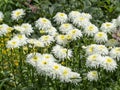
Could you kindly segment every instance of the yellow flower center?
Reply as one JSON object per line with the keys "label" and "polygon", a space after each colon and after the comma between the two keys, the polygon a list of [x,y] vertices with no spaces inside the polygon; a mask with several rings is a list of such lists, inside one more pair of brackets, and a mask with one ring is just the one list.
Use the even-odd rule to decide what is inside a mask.
{"label": "yellow flower center", "polygon": [[45,58],[48,59],[51,57],[48,55],[46,55]]}
{"label": "yellow flower center", "polygon": [[86,19],[84,17],[80,17],[79,20],[82,21]]}
{"label": "yellow flower center", "polygon": [[116,48],[115,52],[116,50],[116,52],[120,52],[120,48]]}
{"label": "yellow flower center", "polygon": [[0,26],[0,30],[2,30],[3,26],[1,24]]}
{"label": "yellow flower center", "polygon": [[46,41],[50,38],[48,36],[44,36],[44,40]]}
{"label": "yellow flower center", "polygon": [[107,23],[106,26],[109,27],[112,25],[109,23]]}
{"label": "yellow flower center", "polygon": [[67,49],[62,49],[63,54],[64,53],[67,53]]}
{"label": "yellow flower center", "polygon": [[14,45],[17,43],[14,41],[11,43]]}
{"label": "yellow flower center", "polygon": [[100,46],[97,48],[102,49],[104,48],[104,46]]}
{"label": "yellow flower center", "polygon": [[92,58],[94,60],[98,57],[94,55],[90,58]]}
{"label": "yellow flower center", "polygon": [[72,34],[75,34],[76,32],[76,30],[72,30]]}
{"label": "yellow flower center", "polygon": [[58,65],[54,65],[53,67],[56,71],[57,69],[58,71],[59,67]]}
{"label": "yellow flower center", "polygon": [[46,19],[42,19],[42,22],[45,23],[48,21]]}
{"label": "yellow flower center", "polygon": [[103,35],[102,31],[101,33],[100,31],[97,35],[98,37],[102,37]]}
{"label": "yellow flower center", "polygon": [[42,64],[46,65],[48,63],[46,61],[42,61]]}
{"label": "yellow flower center", "polygon": [[89,26],[88,29],[89,31],[93,31],[94,27],[93,26]]}
{"label": "yellow flower center", "polygon": [[24,37],[22,35],[18,35],[18,38],[21,39]]}
{"label": "yellow flower center", "polygon": [[111,58],[107,58],[106,62],[108,63],[112,63],[112,59]]}
{"label": "yellow flower center", "polygon": [[68,73],[67,69],[66,71],[65,69],[63,72],[63,75],[67,75]]}
{"label": "yellow flower center", "polygon": [[8,32],[10,32],[14,29],[11,27],[9,27],[7,28]]}
{"label": "yellow flower center", "polygon": [[20,16],[21,14],[21,12],[19,10],[17,13],[16,11],[16,16]]}
{"label": "yellow flower center", "polygon": [[34,56],[33,59],[34,61],[38,61],[38,57],[36,56]]}
{"label": "yellow flower center", "polygon": [[23,25],[24,28],[28,28],[28,26],[27,25]]}
{"label": "yellow flower center", "polygon": [[65,35],[60,35],[60,39],[64,40],[65,39]]}
{"label": "yellow flower center", "polygon": [[68,24],[64,24],[65,27],[68,27],[70,25]]}
{"label": "yellow flower center", "polygon": [[92,74],[92,76],[95,76],[93,77],[97,76],[97,72],[93,71]]}
{"label": "yellow flower center", "polygon": [[73,38],[69,35],[68,35],[65,37],[69,40],[71,40]]}
{"label": "yellow flower center", "polygon": [[89,50],[89,52],[93,52],[93,47],[90,47]]}
{"label": "yellow flower center", "polygon": [[62,17],[65,15],[62,13],[58,14]]}
{"label": "yellow flower center", "polygon": [[40,30],[40,33],[43,34],[46,32],[44,30]]}

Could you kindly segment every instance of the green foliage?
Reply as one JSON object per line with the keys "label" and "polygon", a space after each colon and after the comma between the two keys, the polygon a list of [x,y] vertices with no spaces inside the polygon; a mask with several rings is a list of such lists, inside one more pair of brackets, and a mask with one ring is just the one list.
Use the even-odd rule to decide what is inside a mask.
{"label": "green foliage", "polygon": [[[4,15],[5,15],[4,22],[11,26],[14,25],[20,24],[24,22],[26,22],[30,23],[34,26],[34,22],[40,17],[44,17],[48,18],[53,21],[52,18],[57,12],[64,12],[68,14],[69,12],[73,10],[77,11],[90,13],[93,17],[92,22],[98,26],[102,23],[106,21],[110,21],[114,18],[118,18],[117,17],[120,13],[120,5],[119,0],[31,0],[31,3],[30,0],[0,0],[0,11],[3,11]],[[105,77],[104,80],[100,80],[96,83],[97,82],[87,82],[87,78],[83,78],[82,85],[80,82],[79,85],[72,85],[68,83],[60,83],[60,82],[56,80],[57,81],[51,80],[48,76],[46,81],[46,77],[42,76],[40,76],[36,73],[35,69],[24,62],[25,60],[26,54],[31,51],[29,49],[28,52],[23,50],[24,49],[17,49],[13,51],[8,51],[7,50],[7,55],[2,56],[2,50],[6,50],[5,46],[5,42],[4,45],[0,47],[0,62],[4,62],[7,61],[7,59],[9,64],[9,60],[15,59],[22,60],[18,62],[21,66],[17,67],[18,66],[7,64],[13,69],[18,69],[17,74],[13,70],[12,73],[15,73],[18,82],[14,83],[10,83],[15,77],[12,76],[10,71],[5,71],[1,69],[2,65],[0,68],[0,90],[26,90],[56,90],[53,88],[57,88],[59,90],[69,90],[120,90],[120,77],[119,73],[115,73],[118,72],[120,71],[118,70],[114,73],[111,73],[110,75],[106,72],[105,71],[103,77]],[[16,10],[14,9],[21,8],[25,9],[27,12],[26,16],[28,17],[24,17],[22,21],[16,22],[11,20],[11,11]],[[82,45],[88,45],[91,41],[86,38],[84,38],[84,40],[71,44],[71,47],[75,46],[74,51],[75,55],[79,54],[77,53],[84,54],[84,52],[80,50]],[[84,65],[79,65],[79,68],[75,68],[78,67],[76,63],[80,63],[78,62],[74,62],[70,67],[79,72],[79,73],[83,73],[87,71],[86,70],[81,70],[80,68],[85,66],[85,62],[81,62]],[[76,58],[72,58],[73,60],[76,59],[86,59],[84,58],[86,57],[81,55]],[[26,5],[26,3],[30,4],[36,8],[36,11],[32,10],[31,6]],[[33,35],[32,37],[38,37],[36,36],[38,32],[36,31]],[[13,56],[9,54],[12,52]],[[103,83],[105,82],[112,82],[110,83]],[[0,43],[4,44],[1,40]],[[105,76],[109,75],[106,78]],[[5,61],[1,61],[4,59]],[[17,56],[14,55],[15,53]],[[111,79],[108,78],[111,77]],[[32,78],[31,79],[31,80],[28,79]],[[113,76],[116,75],[115,77]],[[19,86],[14,86],[17,85]]]}
{"label": "green foliage", "polygon": [[[100,24],[105,21],[111,21],[111,19],[116,18],[119,13],[120,15],[120,5],[119,0],[31,0],[30,4],[36,6],[37,8],[37,12],[33,13],[31,13],[31,8],[24,4],[30,0],[0,0],[0,7],[3,7],[1,8],[0,9],[0,10],[4,12],[6,16],[10,17],[10,15],[11,11],[16,9],[17,8],[23,8],[27,10],[29,10],[28,14],[27,14],[29,19],[25,19],[27,20],[31,19],[32,20],[36,20],[36,18],[41,17],[45,17],[50,18],[56,14],[56,12],[62,12],[69,13],[69,11],[76,10],[78,11],[90,13],[93,16],[94,20],[92,20],[96,23]],[[5,21],[9,20],[8,19],[7,17]],[[30,22],[32,22],[31,20]]]}

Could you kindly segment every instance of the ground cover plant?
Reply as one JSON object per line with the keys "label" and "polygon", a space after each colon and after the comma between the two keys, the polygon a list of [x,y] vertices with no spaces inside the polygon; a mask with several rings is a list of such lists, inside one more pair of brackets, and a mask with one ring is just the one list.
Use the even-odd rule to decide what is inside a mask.
{"label": "ground cover plant", "polygon": [[[19,1],[3,0],[0,5],[2,7],[0,13],[0,90],[119,90],[120,88],[120,25],[119,4],[119,0],[113,1],[107,0],[103,1],[99,0],[98,1],[92,0],[87,0],[83,1],[75,0],[68,1],[64,0],[49,0],[44,1],[34,0],[23,0]],[[97,4],[98,8],[95,7]]]}

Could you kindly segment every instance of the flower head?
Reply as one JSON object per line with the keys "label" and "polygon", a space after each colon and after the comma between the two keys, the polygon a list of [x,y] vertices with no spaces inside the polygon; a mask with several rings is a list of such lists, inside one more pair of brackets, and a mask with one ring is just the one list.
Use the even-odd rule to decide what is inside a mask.
{"label": "flower head", "polygon": [[107,71],[113,71],[117,68],[117,64],[115,60],[114,60],[110,57],[109,56],[105,56],[104,58],[103,56],[103,59],[101,63],[101,65],[103,68],[104,69]]}
{"label": "flower head", "polygon": [[24,16],[25,15],[25,11],[22,9],[17,9],[11,12],[13,13],[11,15],[13,20],[18,20]]}
{"label": "flower head", "polygon": [[108,33],[115,32],[116,28],[115,24],[110,22],[105,22],[107,23],[103,23],[101,26],[101,30],[106,33]]}
{"label": "flower head", "polygon": [[77,17],[81,15],[81,13],[77,11],[71,11],[68,16],[70,17],[68,18],[72,21]]}
{"label": "flower head", "polygon": [[118,60],[119,62],[120,58],[120,47],[114,47],[116,48],[112,48],[110,52],[110,56],[113,58]]}
{"label": "flower head", "polygon": [[98,72],[96,71],[90,71],[89,73],[88,71],[87,77],[89,81],[97,81],[98,79]]}
{"label": "flower head", "polygon": [[62,24],[59,28],[60,31],[65,34],[71,30],[72,28],[73,30],[73,25],[68,23],[63,23],[65,24]]}
{"label": "flower head", "polygon": [[51,27],[52,26],[51,21],[45,18],[40,18],[36,21],[35,25],[37,28],[45,30]]}
{"label": "flower head", "polygon": [[65,60],[64,59],[68,58],[68,60],[71,56],[72,58],[72,50],[71,49],[63,48],[62,46],[58,45],[57,45],[53,47],[52,52],[57,58],[61,59]]}
{"label": "flower head", "polygon": [[94,40],[98,43],[103,43],[109,40],[108,39],[108,38],[106,33],[104,32],[97,32],[94,37]]}
{"label": "flower head", "polygon": [[97,54],[93,54],[87,57],[86,66],[88,67],[92,67],[96,68],[100,65],[100,61],[102,57],[101,55]]}
{"label": "flower head", "polygon": [[94,36],[94,34],[98,32],[98,29],[95,25],[91,24],[87,26],[86,26],[84,30],[84,33],[88,36]]}
{"label": "flower head", "polygon": [[44,43],[45,46],[47,46],[51,44],[53,41],[54,43],[54,39],[53,36],[48,35],[44,35],[40,37],[39,40]]}
{"label": "flower head", "polygon": [[81,38],[83,36],[81,30],[77,29],[73,29],[71,30],[66,34],[70,36],[72,40],[76,40]]}
{"label": "flower head", "polygon": [[56,24],[62,24],[66,22],[67,22],[68,18],[66,14],[64,13],[59,12],[54,16],[54,20],[58,23]]}

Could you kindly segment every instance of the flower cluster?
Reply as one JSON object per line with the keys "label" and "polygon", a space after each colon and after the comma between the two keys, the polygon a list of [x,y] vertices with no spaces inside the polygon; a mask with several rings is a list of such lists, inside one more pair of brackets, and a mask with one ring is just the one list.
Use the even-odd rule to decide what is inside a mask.
{"label": "flower cluster", "polygon": [[71,71],[71,70],[70,68],[63,66],[60,64],[56,63],[57,60],[54,58],[52,54],[48,54],[44,53],[46,54],[35,53],[31,53],[29,54],[28,54],[26,59],[29,64],[33,65],[40,74],[49,76],[50,77],[54,79],[58,79],[62,82],[68,82],[75,83],[75,84],[81,81],[80,73],[79,75],[78,73]]}
{"label": "flower cluster", "polygon": [[[111,22],[107,22],[103,23],[100,27],[98,27],[92,23],[91,22],[92,17],[90,14],[76,11],[71,11],[68,15],[59,11],[53,18],[57,25],[59,25],[57,28],[53,26],[50,20],[46,18],[41,17],[36,20],[34,24],[35,29],[39,30],[41,34],[42,33],[40,37],[36,38],[29,38],[34,32],[32,25],[28,23],[23,23],[20,25],[13,26],[13,28],[5,24],[0,25],[0,36],[5,35],[13,30],[18,32],[20,33],[14,34],[13,35],[12,39],[7,42],[7,48],[18,48],[24,46],[32,47],[34,50],[37,46],[38,52],[37,50],[32,52],[33,53],[28,54],[26,59],[27,63],[31,64],[37,71],[40,74],[48,76],[54,79],[58,79],[62,82],[66,82],[77,83],[82,80],[81,79],[80,74],[76,72],[74,72],[69,68],[57,63],[59,61],[64,61],[68,60],[68,61],[72,58],[76,57],[74,53],[74,47],[73,42],[82,41],[80,43],[84,44],[84,38],[89,40],[89,38],[93,40],[93,41],[89,43],[89,45],[82,47],[85,49],[86,63],[85,61],[86,68],[93,69],[102,69],[108,71],[106,72],[111,72],[115,71],[118,65],[117,61],[120,61],[120,49],[118,41],[112,38],[109,38],[110,35],[116,33],[117,29],[120,25],[120,16],[116,19],[112,20]],[[25,14],[25,11],[22,9],[17,9],[12,12],[12,19],[17,21],[22,18]],[[99,79],[99,75],[100,75],[98,71],[93,70],[88,72],[86,76],[89,81],[96,81]],[[45,51],[40,49],[46,48],[50,50]],[[4,17],[0,14],[0,19]],[[83,46],[79,46],[77,47],[81,47]],[[76,44],[79,45],[81,44]]]}
{"label": "flower cluster", "polygon": [[[105,45],[92,44],[90,45],[85,48],[86,52],[87,57],[88,55],[86,62],[86,66],[90,68],[102,68],[109,72],[109,71],[112,72],[116,69],[118,65],[117,62],[118,61],[120,60],[120,47],[116,47],[109,50]],[[88,76],[88,80],[89,78],[91,82],[92,79],[93,81],[93,77],[89,76]],[[98,78],[95,76],[94,80],[96,81]],[[91,73],[87,74],[89,75]]]}
{"label": "flower cluster", "polygon": [[0,36],[1,36],[5,35],[13,30],[14,29],[6,24],[1,24],[0,27]]}

